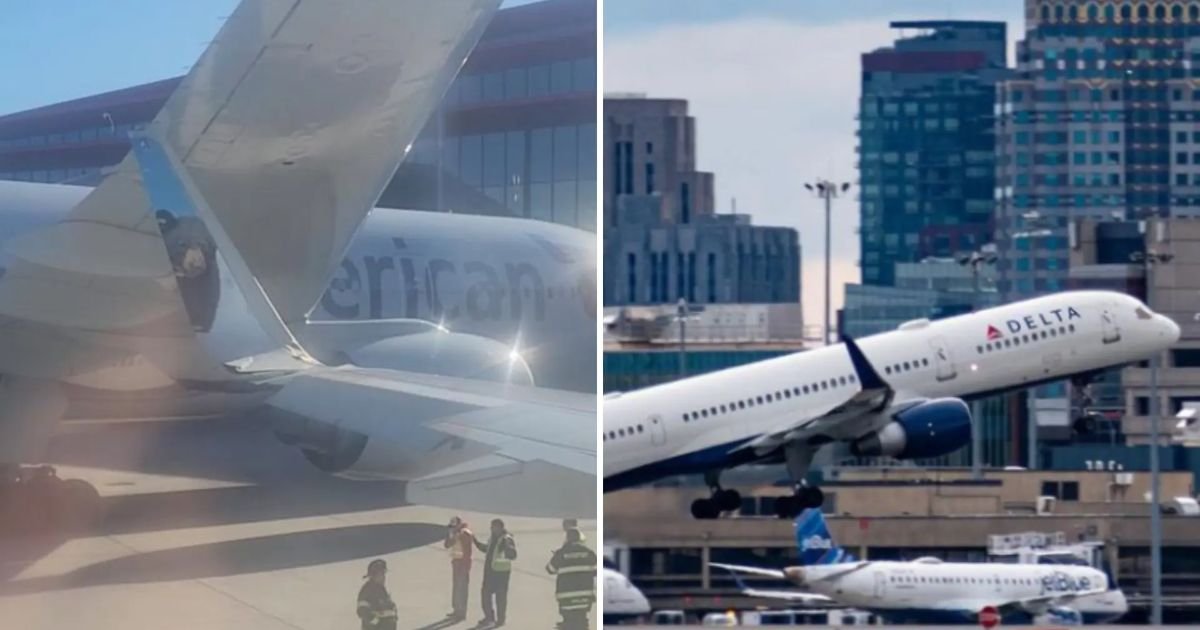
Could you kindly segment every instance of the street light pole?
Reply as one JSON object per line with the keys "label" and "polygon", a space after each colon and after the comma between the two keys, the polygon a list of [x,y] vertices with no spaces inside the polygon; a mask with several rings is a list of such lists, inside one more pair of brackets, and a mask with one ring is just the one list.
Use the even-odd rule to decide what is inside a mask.
{"label": "street light pole", "polygon": [[[979,277],[981,264],[994,265],[997,259],[994,249],[985,247],[962,256],[958,258],[959,265],[970,266],[972,275],[972,297],[971,312],[979,310],[981,290]],[[971,464],[972,480],[983,480],[983,461],[982,418],[981,407],[978,401],[973,401],[971,405],[972,435],[972,445]]]}
{"label": "street light pole", "polygon": [[679,370],[679,379],[686,378],[687,374],[686,363],[686,335],[687,303],[685,298],[679,298],[677,305],[677,319],[679,326],[679,348],[678,352]]}
{"label": "street light pole", "polygon": [[[1149,368],[1150,403],[1149,407],[1150,423],[1150,446],[1149,459],[1151,478],[1150,516],[1151,538],[1150,546],[1151,558],[1151,607],[1150,624],[1158,626],[1162,623],[1161,559],[1162,537],[1162,529],[1160,499],[1161,471],[1159,457],[1160,427],[1161,414],[1158,387],[1158,378],[1159,352],[1150,357]],[[1131,255],[1132,261],[1143,263],[1146,286],[1146,297],[1152,308],[1151,296],[1154,286],[1154,267],[1169,263],[1173,258],[1173,254],[1148,249],[1145,253],[1137,252]]]}
{"label": "street light pole", "polygon": [[[1026,390],[1027,436],[1027,470],[1034,470],[1038,469],[1038,432],[1036,387],[1031,387]],[[1052,231],[1047,227],[1054,223],[1048,218],[1035,211],[1022,214],[1026,230],[1013,233],[1011,237],[1014,241],[1020,239],[1030,239],[1052,235]]]}
{"label": "street light pole", "polygon": [[825,235],[824,302],[824,333],[823,337],[824,345],[829,346],[831,341],[831,220],[832,200],[849,189],[850,184],[844,182],[838,185],[828,180],[819,180],[813,183],[804,183],[805,188],[824,200],[825,220]]}

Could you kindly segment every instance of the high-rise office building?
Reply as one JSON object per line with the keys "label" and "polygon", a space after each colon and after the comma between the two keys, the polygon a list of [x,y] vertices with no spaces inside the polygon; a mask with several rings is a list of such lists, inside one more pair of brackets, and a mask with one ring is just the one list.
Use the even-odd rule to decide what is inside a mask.
{"label": "high-rise office building", "polygon": [[1006,26],[1003,22],[951,21],[892,22],[903,34],[892,46],[862,55],[862,94],[860,104],[861,264],[863,285],[895,285],[895,264],[972,251],[991,240],[994,185],[994,144],[992,116],[995,99],[995,83],[1005,70]]}
{"label": "high-rise office building", "polygon": [[1026,35],[1018,45],[1016,71],[999,86],[997,105],[996,238],[1000,253],[1000,290],[1011,300],[1065,289],[1068,273],[1067,227],[1071,218],[1134,219],[1200,214],[1200,88],[1200,4],[1176,0],[1106,1],[1064,0],[1026,0]]}
{"label": "high-rise office building", "polygon": [[693,304],[799,302],[800,289],[800,250],[797,232],[792,228],[754,226],[745,214],[716,214],[712,173],[696,171],[695,120],[688,115],[686,100],[647,98],[635,95],[614,96],[604,99],[604,303],[609,306],[674,303],[681,299]]}

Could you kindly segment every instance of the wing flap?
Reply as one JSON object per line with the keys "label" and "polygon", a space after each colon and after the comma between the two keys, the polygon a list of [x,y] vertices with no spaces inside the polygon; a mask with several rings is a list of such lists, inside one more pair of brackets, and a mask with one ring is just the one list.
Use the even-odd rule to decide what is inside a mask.
{"label": "wing flap", "polygon": [[[347,366],[338,368],[316,367],[287,378],[281,390],[267,402],[270,406],[376,439],[433,449],[451,439],[467,443],[456,451],[469,454],[465,460],[447,460],[447,465],[410,480],[410,501],[447,507],[492,511],[539,516],[572,516],[588,518],[595,513],[595,396],[474,380]],[[345,400],[355,400],[353,413],[347,413]]]}

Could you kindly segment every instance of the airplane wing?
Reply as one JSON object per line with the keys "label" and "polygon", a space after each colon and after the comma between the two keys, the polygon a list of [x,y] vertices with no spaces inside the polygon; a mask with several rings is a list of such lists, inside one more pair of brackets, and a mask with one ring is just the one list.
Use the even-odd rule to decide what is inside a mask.
{"label": "airplane wing", "polygon": [[[154,125],[134,136],[133,150],[146,191],[154,207],[161,245],[168,255],[198,345],[211,361],[261,387],[274,388],[268,404],[292,418],[318,423],[323,431],[341,432],[360,443],[353,461],[369,475],[372,462],[365,449],[390,442],[404,446],[375,452],[420,452],[404,473],[409,501],[439,506],[533,516],[591,518],[595,513],[595,398],[591,395],[561,392],[477,379],[465,379],[406,371],[326,365],[309,354],[280,315],[216,213],[162,137],[162,128]],[[381,477],[406,464],[388,458]]]}
{"label": "airplane wing", "polygon": [[895,392],[882,378],[866,358],[855,340],[845,336],[843,342],[850,356],[861,389],[842,404],[826,409],[817,409],[812,415],[797,420],[793,419],[786,425],[762,435],[741,447],[753,449],[759,453],[767,453],[790,442],[829,432],[831,427],[865,418],[889,408],[895,396]]}
{"label": "airplane wing", "polygon": [[[494,0],[243,0],[155,119],[168,149],[184,166],[285,322],[301,320],[317,301],[351,239],[431,115],[501,1]],[[171,298],[155,295],[131,302],[126,295],[146,291],[144,279],[170,278],[132,154],[73,210],[71,217],[15,248],[23,258],[43,266],[41,285],[57,289],[67,281],[84,287],[67,313],[97,311],[102,323],[162,317],[173,305]],[[98,275],[113,276],[101,290],[88,287],[87,277]]]}
{"label": "airplane wing", "polygon": [[1080,598],[1105,593],[1107,588],[1093,589],[1062,593],[1055,593],[1033,598],[1028,598],[1004,603],[998,606],[1002,613],[1008,610],[1020,610],[1032,614],[1044,614],[1050,608],[1069,605]]}
{"label": "airplane wing", "polygon": [[769,569],[739,565],[710,562],[709,566],[720,568],[735,573],[741,573],[774,578],[782,580],[788,579],[783,570],[779,569]]}
{"label": "airplane wing", "polygon": [[[447,464],[409,481],[407,498],[411,502],[457,508],[534,516],[595,518],[596,467],[595,399],[593,395],[389,370],[344,366],[310,369],[287,379],[281,390],[267,402],[271,406],[301,417],[380,440],[444,450]],[[346,400],[355,400],[353,414],[346,413]]]}
{"label": "airplane wing", "polygon": [[782,590],[758,589],[747,586],[737,574],[742,573],[782,579],[787,579],[783,571],[776,569],[766,569],[741,565],[734,565],[719,563],[709,563],[709,566],[725,569],[733,576],[741,594],[751,597],[784,601],[806,605],[834,603],[832,599],[822,595],[806,593],[793,590]]}

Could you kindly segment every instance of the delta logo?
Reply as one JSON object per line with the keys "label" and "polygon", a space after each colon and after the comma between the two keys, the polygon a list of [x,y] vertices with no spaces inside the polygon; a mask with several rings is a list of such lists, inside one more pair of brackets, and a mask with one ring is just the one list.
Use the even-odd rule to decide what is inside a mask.
{"label": "delta logo", "polygon": [[[1018,334],[1022,332],[1039,330],[1044,327],[1049,327],[1083,318],[1077,309],[1070,307],[1064,309],[1054,309],[1029,315],[1023,317],[1006,320],[1005,327],[1009,333]],[[1002,331],[994,325],[988,324],[986,332],[987,341],[993,341],[1003,337]]]}

